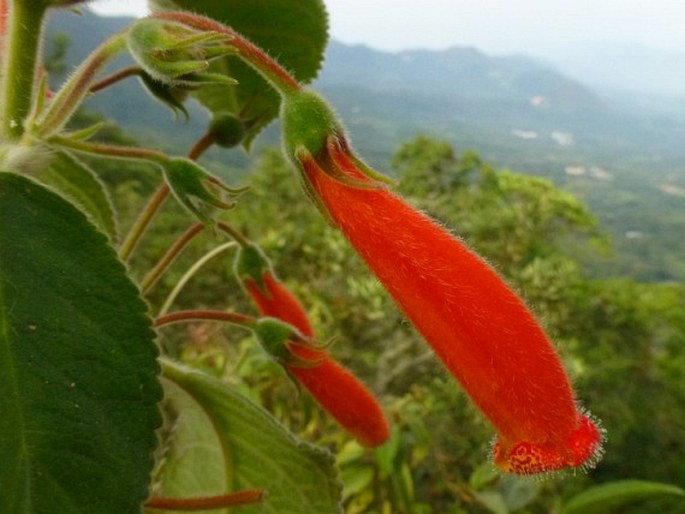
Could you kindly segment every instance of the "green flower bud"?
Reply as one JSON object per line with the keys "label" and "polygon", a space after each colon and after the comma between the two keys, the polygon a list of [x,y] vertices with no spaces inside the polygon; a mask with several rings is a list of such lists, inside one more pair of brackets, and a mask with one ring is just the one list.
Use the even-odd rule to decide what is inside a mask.
{"label": "green flower bud", "polygon": [[[194,75],[203,73],[208,67],[210,60],[236,52],[227,42],[231,39],[228,35],[212,32],[195,30],[183,24],[164,20],[145,18],[134,22],[127,34],[127,44],[132,55],[143,69],[154,79],[165,84],[176,85],[196,82]],[[223,76],[220,81],[217,77],[200,75],[202,82],[214,82],[228,80],[232,83],[236,82]]]}
{"label": "green flower bud", "polygon": [[212,208],[229,209],[234,206],[236,202],[227,202],[220,198],[216,193],[222,190],[232,195],[241,193],[245,189],[237,189],[227,186],[195,162],[185,158],[172,158],[162,164],[165,178],[172,192],[179,202],[204,223],[210,224],[214,222],[211,214]]}
{"label": "green flower bud", "polygon": [[241,244],[236,253],[233,265],[233,270],[236,276],[243,282],[247,279],[251,280],[257,284],[263,291],[267,291],[264,282],[264,275],[267,271],[273,273],[273,269],[271,263],[258,245],[252,242],[246,244]]}
{"label": "green flower bud", "polygon": [[243,140],[246,133],[245,126],[241,120],[233,114],[227,113],[217,113],[211,122],[209,130],[213,137],[215,143],[219,146],[226,148],[231,148],[240,144]]}
{"label": "green flower bud", "polygon": [[148,92],[156,99],[171,109],[175,116],[178,111],[182,112],[187,122],[189,118],[189,114],[183,103],[186,99],[188,95],[188,90],[183,88],[176,87],[163,82],[158,81],[145,72],[141,72],[140,78]]}

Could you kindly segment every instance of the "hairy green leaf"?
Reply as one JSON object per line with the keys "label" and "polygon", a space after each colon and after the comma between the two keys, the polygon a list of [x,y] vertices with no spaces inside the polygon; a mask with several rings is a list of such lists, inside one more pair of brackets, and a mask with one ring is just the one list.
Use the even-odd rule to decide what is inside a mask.
{"label": "hairy green leaf", "polygon": [[[247,2],[239,0],[151,0],[152,7],[168,9],[184,9],[208,16],[230,26],[266,51],[301,82],[306,83],[315,78],[322,62],[327,41],[327,15],[322,0],[290,0]],[[211,65],[211,70],[236,79],[239,84],[235,87],[210,85],[202,88],[193,94],[213,113],[230,113],[240,118],[246,128],[244,144],[247,148],[262,128],[277,116],[280,103],[279,97],[263,78],[236,57],[224,57]]]}
{"label": "hairy green leaf", "polygon": [[152,453],[157,443],[155,430],[162,422],[157,404],[162,394],[158,376],[157,351],[145,306],[106,238],[72,204],[29,178],[9,173],[0,174],[0,514],[136,514],[148,494],[149,478],[153,463]]}
{"label": "hairy green leaf", "polygon": [[155,494],[173,497],[215,495],[250,489],[264,489],[268,494],[261,505],[230,508],[230,514],[288,514],[315,513],[319,514],[340,513],[341,486],[337,476],[332,455],[324,450],[298,440],[268,413],[228,385],[203,373],[166,362],[163,370],[167,378],[165,411],[169,420],[167,449],[161,461]]}
{"label": "hairy green leaf", "polygon": [[640,480],[620,480],[591,487],[571,498],[562,508],[562,514],[601,514],[626,504],[666,495],[685,496],[685,490],[674,485]]}
{"label": "hairy green leaf", "polygon": [[43,169],[35,175],[41,182],[53,187],[78,207],[104,232],[108,235],[111,240],[116,240],[117,232],[116,218],[113,206],[104,185],[91,169],[84,163],[71,154],[65,151],[58,151],[47,168]]}

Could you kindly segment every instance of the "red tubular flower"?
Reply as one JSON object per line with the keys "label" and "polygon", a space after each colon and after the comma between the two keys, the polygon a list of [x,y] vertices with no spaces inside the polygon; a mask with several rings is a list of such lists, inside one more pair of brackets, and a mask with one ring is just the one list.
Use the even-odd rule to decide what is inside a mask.
{"label": "red tubular flower", "polygon": [[[327,412],[344,428],[363,445],[367,447],[375,447],[384,443],[389,437],[388,423],[379,404],[371,393],[352,373],[332,359],[325,350],[310,347],[291,342],[288,347],[294,358],[291,362],[284,362],[288,370],[310,393]],[[237,274],[262,315],[276,318],[295,327],[306,337],[314,337],[314,331],[306,312],[301,304],[285,285],[276,278],[268,263],[256,246],[242,246],[240,253],[250,253],[249,258],[239,254],[238,261],[249,262],[248,270],[237,268]],[[260,273],[255,280],[254,273]],[[301,362],[311,363],[306,366]]]}
{"label": "red tubular flower", "polygon": [[351,152],[338,122],[329,123],[325,135],[305,127],[301,122],[308,119],[336,120],[332,114],[323,115],[325,103],[311,92],[305,92],[303,98],[286,99],[283,116],[285,134],[301,134],[301,143],[286,136],[285,147],[301,170],[308,192],[347,238],[464,389],[496,428],[499,436],[493,454],[496,464],[503,470],[520,474],[533,474],[570,466],[591,467],[601,453],[602,431],[587,415],[578,410],[570,384],[555,350],[534,317],[521,300],[487,263],[441,226],[386,189]]}

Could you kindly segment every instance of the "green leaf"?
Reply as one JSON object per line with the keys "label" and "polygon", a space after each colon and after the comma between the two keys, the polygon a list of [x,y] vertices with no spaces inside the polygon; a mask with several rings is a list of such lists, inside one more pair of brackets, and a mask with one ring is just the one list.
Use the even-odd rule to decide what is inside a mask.
{"label": "green leaf", "polygon": [[374,477],[374,470],[370,465],[356,464],[342,468],[341,473],[344,486],[343,497],[347,498],[360,493],[372,484]]}
{"label": "green leaf", "polygon": [[157,350],[144,303],[106,239],[75,207],[56,194],[27,177],[0,172],[0,366],[0,514],[136,514],[147,495],[157,438],[154,431],[162,422],[157,404],[162,394],[158,377]]}
{"label": "green leaf", "polygon": [[103,183],[87,165],[66,151],[60,151],[55,153],[50,165],[35,174],[40,181],[52,187],[71,201],[85,213],[95,225],[108,235],[111,241],[116,240],[117,234],[116,216],[112,203]]}
{"label": "green leaf", "polygon": [[[237,0],[151,0],[152,7],[171,9],[187,9],[210,17],[230,26],[273,56],[302,83],[307,83],[316,77],[322,62],[327,41],[327,15],[322,0],[288,0],[249,2]],[[203,87],[194,94],[212,113],[230,113],[240,118],[247,129],[244,144],[246,149],[262,128],[278,115],[280,99],[263,78],[236,57],[232,56],[219,59],[209,69],[238,80],[238,87],[212,86]]]}
{"label": "green leaf", "polygon": [[479,503],[489,511],[495,514],[507,514],[510,512],[506,505],[502,496],[500,493],[493,491],[475,491],[474,495]]}
{"label": "green leaf", "polygon": [[341,487],[334,464],[333,456],[329,452],[298,440],[268,413],[227,384],[200,372],[165,361],[164,366],[167,397],[165,410],[171,413],[168,448],[159,471],[155,494],[173,497],[201,496],[205,494],[220,494],[249,489],[265,489],[268,497],[261,505],[230,508],[230,514],[272,513],[285,514],[315,513],[319,514],[340,513]]}
{"label": "green leaf", "polygon": [[500,473],[491,462],[487,461],[477,467],[472,473],[469,478],[469,485],[475,490],[481,490],[489,486],[498,481],[500,477]]}
{"label": "green leaf", "polygon": [[668,495],[685,496],[685,490],[674,485],[640,480],[623,480],[610,482],[592,487],[571,498],[562,508],[562,514],[598,514],[610,512],[611,510],[627,504],[660,496]]}
{"label": "green leaf", "polygon": [[509,474],[502,474],[496,488],[502,497],[505,504],[509,510],[513,512],[522,509],[531,503],[536,497],[540,489],[540,482],[528,479],[530,477],[525,477]]}

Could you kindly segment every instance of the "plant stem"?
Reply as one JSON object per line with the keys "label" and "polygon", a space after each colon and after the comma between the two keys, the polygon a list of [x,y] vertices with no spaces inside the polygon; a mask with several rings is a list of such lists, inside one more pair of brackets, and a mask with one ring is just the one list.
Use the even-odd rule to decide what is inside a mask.
{"label": "plant stem", "polygon": [[56,94],[45,114],[36,123],[36,134],[42,137],[47,137],[59,131],[68,120],[89,92],[91,83],[99,71],[113,58],[119,53],[126,49],[126,31],[113,36],[103,43],[80,65]]}
{"label": "plant stem", "polygon": [[261,502],[265,496],[264,490],[246,490],[240,492],[216,496],[192,498],[174,498],[152,497],[146,501],[145,507],[164,510],[187,511],[218,509],[235,506]]}
{"label": "plant stem", "polygon": [[110,75],[91,85],[89,89],[89,93],[95,93],[131,76],[136,76],[142,74],[142,69],[137,66],[132,66],[121,69],[121,70]]}
{"label": "plant stem", "polygon": [[140,288],[142,293],[146,292],[156,283],[159,278],[169,267],[180,253],[190,242],[198,234],[205,228],[204,223],[196,223],[187,230],[174,244],[145,277],[140,284]]}
{"label": "plant stem", "polygon": [[0,74],[0,121],[3,136],[13,139],[19,139],[25,131],[24,123],[31,109],[34,91],[34,81],[40,50],[40,44],[43,28],[43,22],[47,6],[45,2],[40,0],[12,1],[8,16],[8,33],[2,44],[2,54],[3,68]]}
{"label": "plant stem", "polygon": [[169,195],[170,191],[168,185],[164,182],[159,187],[145,206],[143,210],[134,223],[122,244],[119,250],[119,256],[122,261],[127,261],[131,255],[150,222],[156,213],[161,207]]}
{"label": "plant stem", "polygon": [[214,134],[210,131],[208,131],[198,140],[188,153],[188,158],[195,161],[200,158],[200,156],[214,144],[216,140]]}
{"label": "plant stem", "polygon": [[177,283],[166,299],[160,310],[160,316],[165,315],[181,290],[192,277],[204,264],[223,251],[236,245],[234,242],[228,242],[213,249],[198,260],[181,278]]}
{"label": "plant stem", "polygon": [[301,88],[298,81],[278,63],[267,55],[262,49],[255,45],[231,28],[211,19],[186,12],[159,12],[151,17],[182,23],[199,30],[210,31],[230,36],[231,40],[226,44],[236,49],[238,56],[271,83],[277,91],[283,95],[293,92]]}
{"label": "plant stem", "polygon": [[[140,284],[141,293],[147,292],[157,281],[160,277],[169,267],[182,251],[200,232],[206,228],[203,223],[196,223],[187,230],[172,246],[145,277]],[[218,228],[231,237],[237,243],[241,246],[246,246],[249,242],[240,232],[231,226],[223,222],[219,221],[217,224]],[[209,254],[211,258],[215,254]]]}
{"label": "plant stem", "polygon": [[250,243],[248,239],[240,232],[229,224],[219,221],[217,223],[217,227],[237,242],[241,247],[245,247]]}
{"label": "plant stem", "polygon": [[209,321],[224,322],[244,327],[249,329],[253,327],[257,320],[255,317],[233,312],[210,310],[185,310],[175,312],[161,316],[155,319],[153,323],[155,327],[159,327],[180,322],[205,321]]}
{"label": "plant stem", "polygon": [[53,136],[49,138],[49,142],[79,152],[97,156],[149,162],[159,164],[163,164],[170,159],[165,153],[158,150],[140,147],[111,145],[98,143],[94,143],[66,137],[58,136]]}
{"label": "plant stem", "polygon": [[[164,182],[154,194],[148,202],[130,230],[119,251],[119,256],[124,262],[129,259],[137,244],[155,215],[170,194],[170,187]],[[193,160],[197,160],[214,142],[214,138],[208,138],[206,134],[199,140],[195,144],[188,153],[188,157]],[[160,152],[160,155],[164,155],[164,159],[167,159],[166,155]],[[155,152],[153,149],[149,152]]]}

